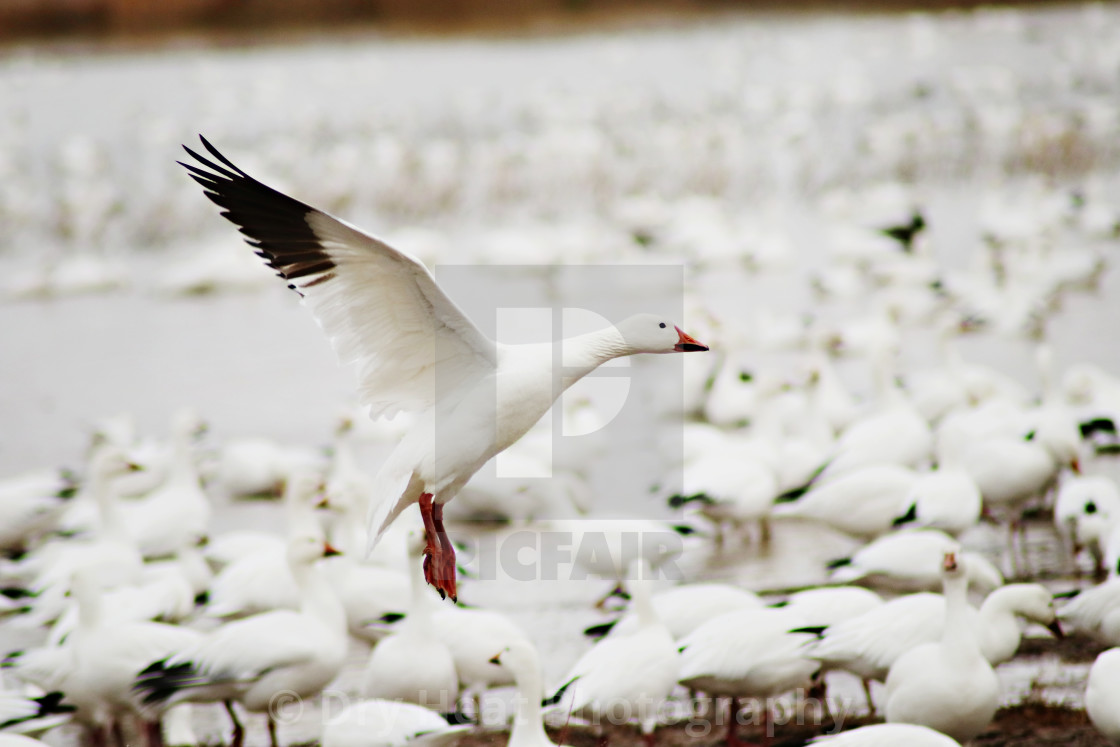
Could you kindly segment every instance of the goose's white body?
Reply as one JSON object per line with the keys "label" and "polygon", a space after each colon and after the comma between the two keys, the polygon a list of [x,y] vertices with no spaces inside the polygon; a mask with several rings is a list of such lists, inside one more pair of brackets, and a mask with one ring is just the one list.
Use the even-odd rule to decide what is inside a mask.
{"label": "goose's white body", "polygon": [[[849,558],[837,563],[830,576],[830,581],[837,583],[860,582],[879,587],[902,591],[918,591],[940,589],[940,578],[936,571],[939,560],[946,550],[957,547],[956,540],[943,532],[933,529],[908,529],[884,535],[859,550]],[[960,555],[967,559],[967,568],[973,588],[985,593],[1003,584],[1003,576],[993,565],[980,555],[966,551]]]}
{"label": "goose's white body", "polygon": [[1072,630],[1086,634],[1103,643],[1113,646],[1120,646],[1120,579],[1114,578],[1094,587],[1084,590],[1058,610],[1059,619]]}
{"label": "goose's white body", "polygon": [[[182,700],[205,701],[239,701],[248,711],[267,711],[277,693],[289,691],[303,697],[315,694],[337,676],[346,658],[348,643],[345,612],[329,587],[319,577],[313,564],[323,555],[323,543],[315,537],[303,536],[290,540],[287,560],[300,592],[300,610],[274,610],[224,624],[191,646],[183,648],[167,659],[165,668],[183,666],[186,671],[163,698],[173,703]],[[147,686],[142,678],[138,687],[152,691],[160,685],[157,674]]]}
{"label": "goose's white body", "polygon": [[730,612],[714,618],[698,628],[679,642],[682,649],[680,683],[711,695],[766,698],[780,695],[799,686],[808,686],[812,677],[820,668],[819,663],[804,656],[804,645],[814,637],[810,634],[789,632],[807,624],[801,616],[782,609],[763,608]]}
{"label": "goose's white body", "polygon": [[876,724],[862,727],[834,735],[828,735],[816,738],[811,743],[815,745],[825,745],[829,747],[960,747],[960,743],[948,736],[928,727],[911,724],[898,723],[896,724]]}
{"label": "goose's white body", "polygon": [[541,701],[544,694],[544,687],[539,656],[535,648],[526,641],[515,641],[496,653],[491,661],[507,669],[513,677],[517,685],[516,707],[507,747],[557,747],[547,736],[544,727]]}
{"label": "goose's white body", "polygon": [[25,548],[28,541],[53,528],[68,502],[59,496],[72,490],[72,483],[53,471],[43,471],[23,474],[0,481],[0,550],[20,550]]}
{"label": "goose's white body", "polygon": [[[725,584],[711,583],[699,583],[670,588],[653,594],[651,601],[655,614],[675,640],[679,640],[714,617],[735,610],[760,608],[763,604],[760,598],[752,592]],[[637,610],[630,610],[610,630],[609,636],[625,636],[637,631],[641,626]]]}
{"label": "goose's white body", "polygon": [[944,576],[945,611],[943,632],[940,640],[919,645],[904,653],[892,664],[886,680],[886,717],[888,722],[912,723],[927,726],[962,741],[971,739],[988,727],[998,706],[1000,686],[998,677],[983,655],[967,602],[967,576],[953,554],[946,554]]}
{"label": "goose's white body", "polygon": [[655,727],[661,706],[677,683],[681,665],[676,644],[670,632],[658,617],[651,599],[650,581],[641,575],[649,573],[647,565],[639,561],[631,567],[640,566],[643,570],[626,582],[632,593],[638,628],[627,635],[606,637],[578,660],[560,683],[562,696],[557,707],[560,711],[591,719],[595,723],[610,723],[618,719],[623,705],[630,719],[638,721],[642,734],[651,735]]}
{"label": "goose's white body", "polygon": [[893,521],[905,510],[907,498],[917,479],[916,472],[906,467],[890,464],[878,464],[851,470],[830,478],[824,479],[795,501],[774,506],[774,517],[798,517],[820,522],[857,537],[873,538],[891,530]]}
{"label": "goose's white body", "polygon": [[1113,744],[1120,744],[1120,649],[1112,648],[1099,654],[1089,672],[1085,698],[1085,706],[1089,717],[1095,728]]}
{"label": "goose's white body", "polygon": [[[410,582],[410,602],[405,619],[397,626],[392,634],[375,645],[363,673],[361,685],[362,696],[369,698],[406,701],[448,713],[453,712],[459,696],[459,681],[454,658],[447,643],[438,636],[433,617],[438,602],[424,582],[419,563],[411,562],[409,566]],[[410,544],[410,555],[414,561],[420,553],[415,538]]]}
{"label": "goose's white body", "polygon": [[939,469],[921,474],[917,477],[903,504],[903,516],[913,506],[914,520],[905,525],[938,529],[956,537],[978,523],[982,508],[982,500],[980,489],[966,470],[942,465]]}
{"label": "goose's white body", "polygon": [[523,630],[505,615],[493,610],[446,606],[436,612],[433,619],[438,638],[445,643],[451,654],[462,692],[479,693],[489,688],[514,683],[512,674],[506,669],[490,662],[494,653],[519,642],[529,642]]}
{"label": "goose's white body", "polygon": [[785,609],[804,618],[809,626],[830,626],[864,614],[883,605],[884,601],[876,592],[862,587],[852,586],[810,588],[790,595],[780,606]]}
{"label": "goose's white body", "polygon": [[[946,598],[939,594],[921,592],[894,599],[864,614],[830,626],[822,633],[822,637],[808,648],[809,654],[830,668],[845,669],[867,680],[883,680],[893,663],[906,652],[918,645],[940,639],[945,630]],[[1011,659],[1018,649],[1021,639],[1020,618],[1046,626],[1054,625],[1055,613],[1050,592],[1038,584],[1012,584],[993,591],[984,601],[979,610],[969,606],[965,614],[977,638],[982,654],[993,666]]]}
{"label": "goose's white body", "polygon": [[451,726],[439,715],[428,709],[411,703],[373,699],[350,705],[325,723],[321,739],[322,747],[442,747],[461,736],[470,726]]}

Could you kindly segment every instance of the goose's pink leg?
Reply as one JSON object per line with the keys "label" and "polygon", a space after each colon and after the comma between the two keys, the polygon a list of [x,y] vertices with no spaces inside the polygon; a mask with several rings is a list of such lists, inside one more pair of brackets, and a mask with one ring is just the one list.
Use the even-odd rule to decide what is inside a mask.
{"label": "goose's pink leg", "polygon": [[424,552],[423,566],[425,581],[439,590],[440,586],[436,578],[436,573],[441,555],[441,545],[433,515],[433,496],[429,493],[422,493],[419,502],[423,522],[425,527],[426,545]]}
{"label": "goose's pink leg", "polygon": [[432,510],[433,520],[441,550],[437,568],[437,588],[443,596],[449,596],[453,601],[457,601],[456,572],[456,559],[454,547],[443,525],[443,503],[435,503]]}

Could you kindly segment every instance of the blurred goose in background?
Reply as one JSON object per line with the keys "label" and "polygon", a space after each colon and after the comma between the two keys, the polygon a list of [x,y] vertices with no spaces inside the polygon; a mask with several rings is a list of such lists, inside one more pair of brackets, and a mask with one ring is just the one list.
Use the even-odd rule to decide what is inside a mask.
{"label": "blurred goose in background", "polygon": [[471,727],[467,725],[453,726],[429,709],[407,702],[374,699],[362,701],[349,705],[325,722],[321,742],[323,747],[442,747],[460,738]]}
{"label": "blurred goose in background", "polygon": [[[940,589],[940,575],[936,572],[938,560],[948,550],[960,547],[954,538],[936,529],[903,529],[880,537],[857,551],[852,556],[829,562],[829,579],[831,583],[858,583],[900,591],[918,591]],[[967,561],[964,566],[974,588],[984,594],[1002,585],[1004,580],[999,570],[981,555],[970,551],[961,551],[958,556]]]}
{"label": "blurred goose in background", "polygon": [[662,706],[676,685],[681,666],[676,643],[665,624],[659,619],[652,601],[651,574],[648,564],[639,559],[632,563],[626,583],[632,594],[632,608],[637,620],[637,627],[626,635],[615,635],[604,638],[582,656],[561,680],[561,684],[544,703],[556,707],[560,712],[591,720],[593,724],[614,723],[623,705],[629,720],[637,720],[644,743],[651,747],[655,740],[654,732]]}
{"label": "blurred goose in background", "polygon": [[1059,609],[1057,615],[1065,630],[1081,633],[1109,646],[1120,646],[1120,578],[1113,578],[1098,585],[1080,591]]}
{"label": "blurred goose in background", "polygon": [[769,519],[773,502],[778,494],[778,481],[773,469],[765,461],[752,457],[745,443],[729,437],[720,447],[708,450],[684,465],[681,492],[668,498],[671,509],[694,505],[697,513],[713,524],[717,546],[723,544],[727,530],[745,539],[744,529],[751,524],[758,524],[760,543],[769,541],[770,532]]}
{"label": "blurred goose in background", "polygon": [[146,559],[171,556],[181,547],[197,544],[207,536],[212,511],[209,498],[201,484],[194,452],[194,441],[206,426],[191,409],[177,411],[172,420],[171,451],[166,477],[161,485],[142,497],[122,504],[125,509],[128,529]]}
{"label": "blurred goose in background", "polygon": [[0,480],[0,553],[22,553],[38,541],[43,534],[54,529],[61,514],[79,488],[73,476],[67,473],[50,470],[29,472]]}
{"label": "blurred goose in background", "polygon": [[[681,585],[653,593],[650,601],[657,618],[663,624],[675,640],[679,640],[712,618],[724,613],[737,610],[761,608],[763,601],[753,592],[730,585],[710,582]],[[622,636],[631,634],[640,628],[641,624],[637,609],[632,607],[619,619],[589,628],[584,632],[588,635],[599,635]]]}
{"label": "blurred goose in background", "polygon": [[196,642],[152,663],[137,674],[134,687],[148,706],[170,705],[181,701],[224,702],[234,726],[233,745],[240,747],[245,733],[232,705],[235,700],[250,712],[266,712],[271,745],[278,747],[273,707],[278,693],[307,697],[316,694],[339,674],[347,654],[348,641],[345,611],[329,587],[318,577],[316,561],[336,552],[317,535],[301,535],[289,540],[286,561],[300,591],[299,610],[275,610],[225,623]]}
{"label": "blurred goose in background", "polygon": [[149,663],[195,642],[203,636],[196,631],[171,625],[114,618],[106,606],[96,573],[89,569],[79,569],[74,573],[69,586],[78,608],[78,623],[57,646],[43,650],[41,654],[31,651],[21,657],[32,664],[16,668],[17,674],[46,689],[64,691],[66,701],[77,708],[75,717],[95,741],[106,738],[110,732],[122,728],[121,720],[127,716],[139,716],[146,741],[150,744],[159,731],[158,713],[144,713],[132,690],[135,675]]}
{"label": "blurred goose in background", "polygon": [[470,698],[473,702],[475,720],[481,724],[484,710],[482,699],[487,689],[516,683],[510,670],[493,663],[488,652],[523,643],[530,643],[524,631],[507,616],[495,610],[443,605],[434,613],[433,622],[438,638],[446,644],[451,654],[460,686],[460,698]]}
{"label": "blurred goose in background", "polygon": [[884,601],[875,591],[857,586],[828,586],[805,589],[790,595],[784,600],[771,606],[783,608],[805,619],[808,626],[831,626],[848,619],[862,615],[883,605]]}
{"label": "blurred goose in background", "polygon": [[[811,689],[817,680],[821,664],[803,655],[803,646],[815,636],[808,633],[789,632],[804,626],[806,620],[795,613],[780,609],[763,608],[734,611],[713,618],[679,641],[681,650],[680,683],[711,696],[727,696],[729,700],[727,742],[733,745],[737,740],[737,715],[745,699],[770,699],[799,687]],[[759,715],[763,733],[767,733],[769,715],[767,705]]]}
{"label": "blurred goose in background", "polygon": [[[249,615],[276,609],[296,609],[301,597],[296,579],[285,559],[289,551],[289,541],[279,534],[244,529],[227,536],[219,535],[208,550],[218,552],[222,558],[234,558],[215,575],[209,591],[206,613],[209,617],[223,618]],[[323,536],[323,531],[315,509],[320,499],[322,482],[317,472],[296,471],[286,483],[284,502],[285,521],[288,536]]]}
{"label": "blurred goose in background", "polygon": [[918,474],[902,504],[904,510],[891,522],[894,527],[920,527],[937,529],[955,537],[976,526],[981,517],[983,505],[979,488],[966,470],[957,465],[939,464],[936,469]]}
{"label": "blurred goose in background", "polygon": [[511,673],[517,685],[516,707],[507,747],[556,747],[544,730],[542,702],[544,687],[539,656],[535,648],[526,641],[515,641],[496,653],[489,662],[503,667]]}
{"label": "blurred goose in background", "polygon": [[[918,645],[940,639],[944,632],[947,610],[945,597],[940,594],[921,592],[896,598],[862,614],[825,627],[819,631],[819,639],[808,646],[808,654],[828,669],[843,669],[859,676],[863,682],[869,707],[873,709],[869,685],[870,680],[884,680],[893,663],[906,652]],[[969,606],[967,614],[983,655],[993,667],[1015,656],[1021,641],[1020,619],[1047,627],[1058,637],[1062,636],[1049,590],[1039,584],[1012,584],[997,589],[987,596],[978,609]]]}
{"label": "blurred goose in background", "polygon": [[417,532],[409,538],[407,553],[411,595],[406,618],[395,627],[394,632],[374,646],[362,675],[361,694],[367,698],[401,700],[424,706],[442,713],[454,713],[459,693],[459,679],[451,649],[439,635],[433,619],[438,602],[425,583],[419,562],[424,543]]}
{"label": "blurred goose in background", "polygon": [[875,351],[873,362],[877,395],[876,406],[872,411],[851,422],[838,437],[834,453],[821,474],[820,479],[828,479],[867,466],[888,464],[903,467],[916,467],[924,465],[930,458],[933,446],[933,436],[928,424],[895,382],[893,354],[890,349],[885,348]]}
{"label": "blurred goose in background", "polygon": [[923,726],[913,724],[898,723],[894,724],[875,724],[861,727],[833,735],[821,736],[811,740],[811,744],[829,747],[897,747],[902,744],[908,747],[960,747],[960,742],[936,730]]}
{"label": "blurred goose in background", "polygon": [[[1113,479],[1105,475],[1066,475],[1060,481],[1053,511],[1054,525],[1068,552],[1076,570],[1076,556],[1085,549],[1093,559],[1093,571],[1096,576],[1104,576],[1106,549],[1120,513],[1120,490]],[[1107,571],[1116,574],[1118,569],[1111,564]]]}
{"label": "blurred goose in background", "polygon": [[907,501],[919,477],[911,468],[893,464],[873,464],[864,467],[854,468],[835,476],[817,478],[805,494],[780,497],[772,512],[775,519],[796,518],[818,522],[859,538],[871,539],[890,531],[896,518],[906,511]]}
{"label": "blurred goose in background", "polygon": [[98,529],[91,538],[56,538],[38,547],[23,558],[6,566],[5,574],[26,584],[37,593],[31,618],[42,623],[53,621],[63,612],[65,605],[64,595],[75,572],[82,570],[95,574],[101,587],[106,589],[140,582],[144,571],[143,558],[124,523],[123,512],[113,483],[118,476],[126,474],[135,468],[118,448],[106,445],[95,449],[90,459],[89,474],[82,490],[92,495],[99,512]]}
{"label": "blurred goose in background", "polygon": [[1085,697],[1085,708],[1094,727],[1113,744],[1120,744],[1120,666],[1120,648],[1111,648],[1098,655],[1089,671]]}
{"label": "blurred goose in background", "polygon": [[954,552],[947,552],[943,562],[945,608],[943,633],[940,640],[921,644],[905,652],[892,663],[885,682],[885,709],[887,721],[918,724],[932,728],[961,741],[972,739],[989,726],[998,707],[1000,688],[999,679],[982,652],[976,627],[971,618],[967,601],[968,577],[963,566],[967,561],[959,560]]}

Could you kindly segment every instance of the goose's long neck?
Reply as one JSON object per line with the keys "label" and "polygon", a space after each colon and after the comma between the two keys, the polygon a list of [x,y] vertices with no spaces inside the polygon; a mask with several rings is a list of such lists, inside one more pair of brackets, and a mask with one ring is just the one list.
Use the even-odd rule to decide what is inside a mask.
{"label": "goose's long neck", "polygon": [[180,432],[175,434],[172,446],[172,451],[168,481],[189,484],[198,480],[192,445],[192,433]]}
{"label": "goose's long neck", "polygon": [[100,521],[99,538],[117,541],[129,541],[129,536],[124,524],[124,519],[116,496],[114,492],[113,478],[95,471],[91,478],[90,488],[97,507]]}
{"label": "goose's long neck", "polygon": [[319,574],[317,566],[313,563],[292,563],[291,570],[299,590],[300,608],[301,614],[318,619],[332,629],[345,631],[347,627],[345,610],[340,600],[323,577]]}
{"label": "goose's long neck", "polygon": [[103,605],[101,592],[87,572],[80,571],[75,573],[71,581],[71,593],[77,605],[79,622],[80,627],[85,630],[91,630],[100,625],[103,617]]}
{"label": "goose's long neck", "polygon": [[633,353],[616,328],[610,327],[597,331],[564,339],[561,343],[561,351],[563,366],[563,385],[565,389],[587,374],[608,361]]}
{"label": "goose's long neck", "polygon": [[640,628],[645,628],[660,624],[660,621],[653,606],[650,588],[650,581],[645,578],[636,578],[630,584],[633,606]]}
{"label": "goose's long neck", "polygon": [[963,572],[946,579],[944,583],[944,594],[946,601],[946,614],[943,641],[948,651],[949,655],[959,660],[970,661],[981,655],[976,632],[973,628],[969,613],[969,606],[967,598],[968,580]]}
{"label": "goose's long neck", "polygon": [[515,673],[517,688],[517,707],[509,741],[509,747],[537,747],[551,743],[544,729],[541,703],[543,692],[543,682],[539,662],[528,662]]}

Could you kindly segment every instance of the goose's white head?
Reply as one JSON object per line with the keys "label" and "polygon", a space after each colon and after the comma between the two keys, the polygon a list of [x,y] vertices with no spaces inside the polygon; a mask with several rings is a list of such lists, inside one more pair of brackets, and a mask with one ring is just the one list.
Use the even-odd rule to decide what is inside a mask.
{"label": "goose's white head", "polygon": [[654,314],[638,314],[622,321],[616,327],[630,353],[651,353],[700,352],[709,351],[708,347],[686,333],[668,319]]}
{"label": "goose's white head", "polygon": [[321,558],[335,556],[341,553],[322,539],[309,534],[300,534],[289,539],[287,550],[287,560],[291,566],[305,566],[313,564]]}

